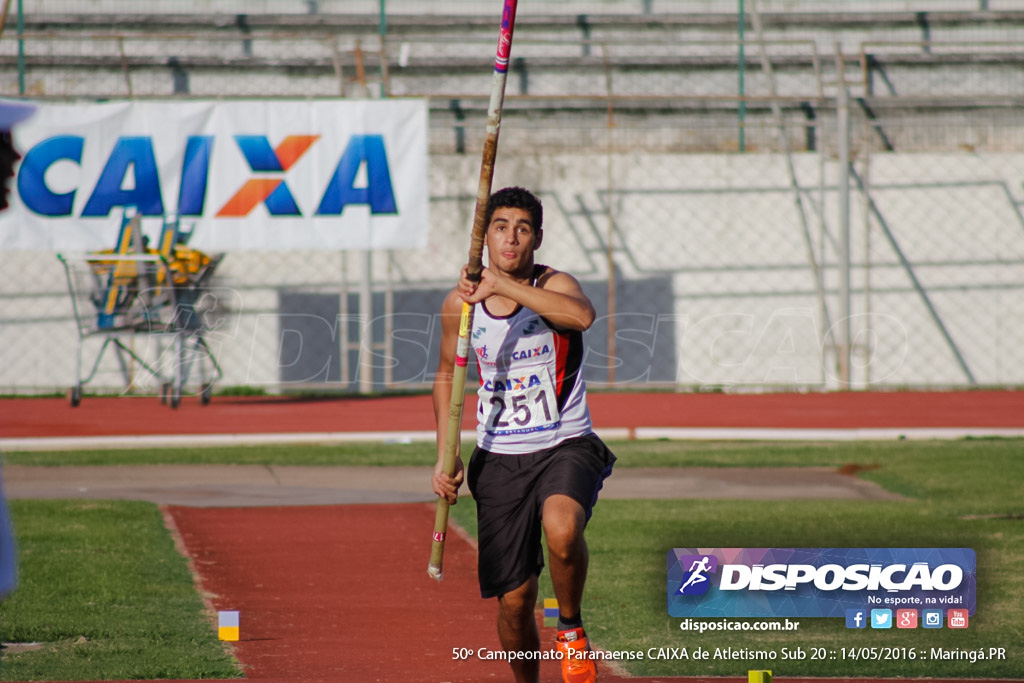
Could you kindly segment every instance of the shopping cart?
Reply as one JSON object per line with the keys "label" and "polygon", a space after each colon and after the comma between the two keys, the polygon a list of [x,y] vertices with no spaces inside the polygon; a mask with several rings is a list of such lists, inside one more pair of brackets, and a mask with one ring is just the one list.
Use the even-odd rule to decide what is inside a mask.
{"label": "shopping cart", "polygon": [[[78,332],[75,365],[75,380],[67,395],[71,406],[79,405],[83,396],[83,387],[96,377],[106,350],[113,349],[126,389],[135,388],[135,365],[159,383],[161,400],[174,408],[178,407],[193,371],[198,375],[199,397],[203,405],[210,403],[213,384],[222,377],[222,371],[205,339],[204,316],[201,307],[205,287],[223,255],[211,257],[187,246],[191,232],[183,231],[177,219],[165,219],[157,249],[150,249],[141,232],[141,218],[125,215],[117,244],[114,250],[81,254],[57,254],[65,270]],[[86,374],[83,360],[86,341],[94,338],[103,340]],[[144,336],[153,344],[146,344],[143,354],[136,350],[134,340]]]}

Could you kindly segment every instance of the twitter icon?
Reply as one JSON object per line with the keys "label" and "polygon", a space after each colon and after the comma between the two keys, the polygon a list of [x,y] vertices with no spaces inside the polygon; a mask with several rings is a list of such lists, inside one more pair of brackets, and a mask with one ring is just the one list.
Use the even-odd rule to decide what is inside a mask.
{"label": "twitter icon", "polygon": [[878,629],[892,629],[892,611],[889,609],[871,609],[871,627]]}

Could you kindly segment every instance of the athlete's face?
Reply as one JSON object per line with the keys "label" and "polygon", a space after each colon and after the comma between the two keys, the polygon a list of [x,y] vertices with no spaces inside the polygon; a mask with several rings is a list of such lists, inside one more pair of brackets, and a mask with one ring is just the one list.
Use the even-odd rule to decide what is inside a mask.
{"label": "athlete's face", "polygon": [[529,212],[523,209],[502,207],[495,210],[487,229],[487,240],[489,266],[509,274],[518,275],[528,274],[532,270],[534,252],[540,245],[542,233],[534,229]]}

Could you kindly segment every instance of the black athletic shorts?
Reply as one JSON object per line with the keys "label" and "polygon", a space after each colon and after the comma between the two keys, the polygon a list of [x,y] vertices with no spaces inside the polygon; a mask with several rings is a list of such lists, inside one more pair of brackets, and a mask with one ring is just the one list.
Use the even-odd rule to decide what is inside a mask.
{"label": "black athletic shorts", "polygon": [[616,458],[595,434],[569,439],[551,448],[525,455],[508,455],[495,453],[476,447],[471,457],[467,474],[468,485],[477,505],[478,527],[478,572],[482,598],[499,596],[520,586],[532,576],[539,575],[545,563],[541,539],[541,515],[543,502],[554,493],[568,495],[582,505],[588,521],[604,479],[609,476]]}

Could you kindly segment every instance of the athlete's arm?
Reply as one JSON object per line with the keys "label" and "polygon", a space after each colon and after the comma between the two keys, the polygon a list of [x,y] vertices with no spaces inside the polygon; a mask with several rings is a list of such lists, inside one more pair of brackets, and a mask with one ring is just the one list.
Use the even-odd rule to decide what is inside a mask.
{"label": "athlete's arm", "polygon": [[450,477],[442,472],[448,424],[448,416],[451,399],[456,348],[461,315],[462,301],[455,289],[446,297],[441,310],[441,319],[442,333],[438,368],[434,379],[432,392],[434,412],[437,429],[437,459],[432,478],[432,486],[435,494],[446,499],[449,504],[453,504],[457,501],[458,491],[464,479],[463,463],[457,452],[454,475]]}
{"label": "athlete's arm", "polygon": [[584,331],[590,328],[596,316],[592,303],[584,293],[578,281],[572,275],[549,268],[539,277],[536,287],[523,283],[490,268],[484,268],[479,283],[473,283],[465,277],[465,267],[457,289],[460,297],[470,303],[476,303],[492,296],[502,296],[536,312],[553,325],[561,329]]}

